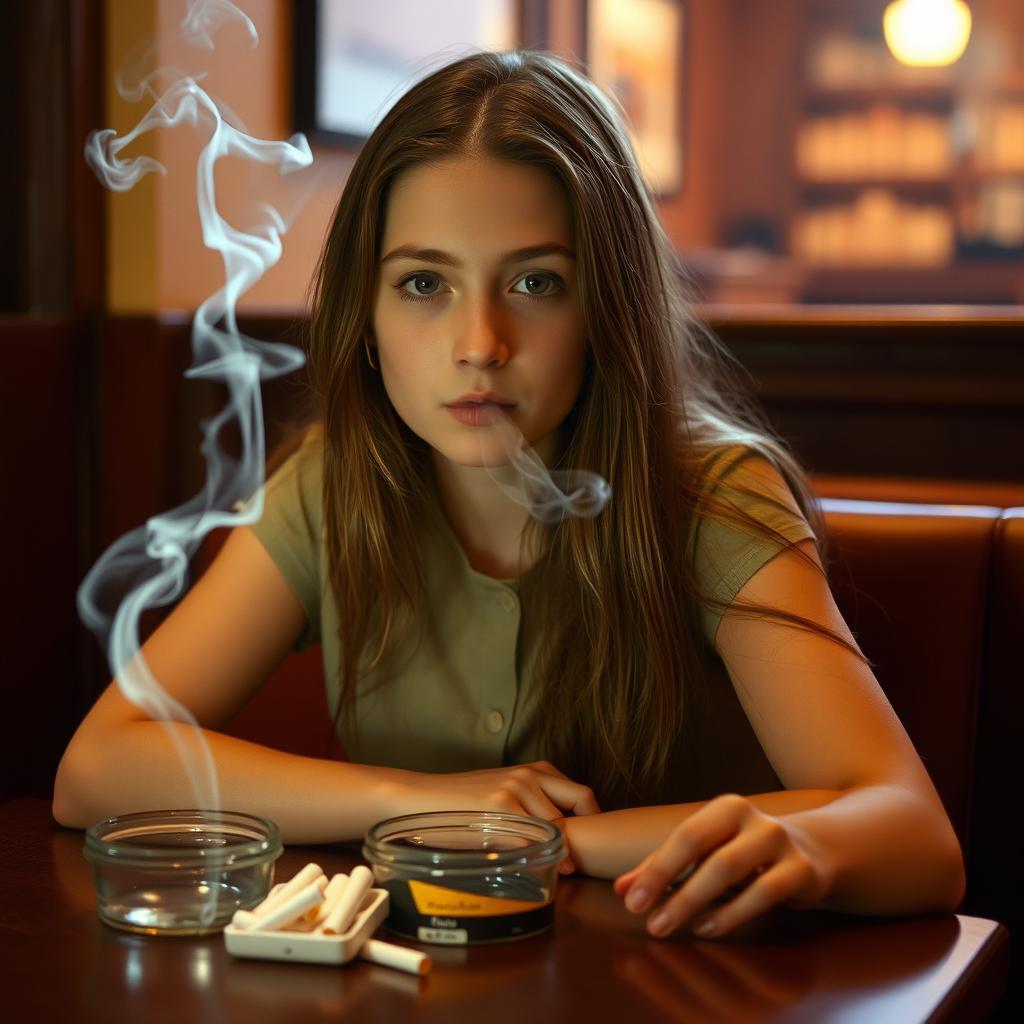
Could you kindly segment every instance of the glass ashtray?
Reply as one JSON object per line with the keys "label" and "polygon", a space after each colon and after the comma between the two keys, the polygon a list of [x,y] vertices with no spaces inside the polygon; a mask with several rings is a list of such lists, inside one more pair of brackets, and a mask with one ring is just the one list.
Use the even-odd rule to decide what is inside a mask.
{"label": "glass ashtray", "polygon": [[274,822],[248,814],[228,811],[162,810],[112,817],[92,825],[86,832],[83,856],[92,863],[98,915],[105,923],[120,929],[143,934],[194,935],[218,931],[228,923],[237,909],[249,909],[265,899],[272,883],[274,863],[283,851],[279,831]]}

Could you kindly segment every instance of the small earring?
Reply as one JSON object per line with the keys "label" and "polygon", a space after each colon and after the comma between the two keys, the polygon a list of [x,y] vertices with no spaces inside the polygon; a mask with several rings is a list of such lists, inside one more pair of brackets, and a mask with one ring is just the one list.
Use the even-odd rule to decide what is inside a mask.
{"label": "small earring", "polygon": [[377,365],[374,363],[369,343],[366,337],[364,335],[363,342],[367,361],[371,369],[375,371],[378,369]]}

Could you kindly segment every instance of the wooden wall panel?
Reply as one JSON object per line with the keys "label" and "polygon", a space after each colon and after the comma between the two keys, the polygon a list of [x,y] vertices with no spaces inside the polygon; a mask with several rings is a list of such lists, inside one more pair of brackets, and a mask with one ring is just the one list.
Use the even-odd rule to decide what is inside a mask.
{"label": "wooden wall panel", "polygon": [[0,505],[0,529],[4,544],[2,603],[4,662],[0,735],[3,769],[0,773],[0,800],[22,794],[47,795],[56,764],[81,711],[75,690],[87,639],[78,624],[74,601],[81,565],[80,471],[86,460],[78,429],[82,383],[87,376],[79,362],[84,354],[71,320],[55,317],[0,317],[0,467],[4,480],[4,497]]}
{"label": "wooden wall panel", "polygon": [[1006,313],[940,309],[930,310],[800,310],[765,312],[706,309],[712,329],[752,376],[755,391],[773,423],[806,465],[817,472],[977,480],[1024,481],[1024,319]]}

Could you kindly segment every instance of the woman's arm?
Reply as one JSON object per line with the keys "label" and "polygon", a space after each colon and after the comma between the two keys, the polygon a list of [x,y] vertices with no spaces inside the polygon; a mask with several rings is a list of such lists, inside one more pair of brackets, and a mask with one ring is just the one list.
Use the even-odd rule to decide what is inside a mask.
{"label": "woman's arm", "polygon": [[[305,625],[304,613],[284,577],[252,531],[241,527],[231,534],[213,564],[143,647],[143,656],[162,687],[194,715],[216,763],[222,806],[272,818],[289,842],[337,841],[360,837],[373,822],[401,813],[465,806],[524,812],[552,818],[571,810],[584,814],[596,810],[591,792],[545,764],[454,775],[433,775],[310,758],[284,753],[218,733],[289,651]],[[55,781],[53,815],[62,824],[82,828],[106,816],[159,807],[191,807],[197,802],[168,730],[174,730],[197,765],[202,751],[193,726],[152,721],[111,684],[77,729],[61,761]]]}
{"label": "woman's arm", "polygon": [[[616,883],[631,909],[648,910],[678,875],[695,864],[698,868],[663,906],[669,917],[659,935],[700,917],[714,900],[737,885],[741,894],[714,913],[718,935],[784,900],[865,913],[896,913],[953,908],[963,896],[963,857],[946,813],[912,745],[868,667],[851,652],[824,637],[732,609],[723,618],[716,641],[742,705],[768,757],[788,792],[754,797],[723,796],[703,805],[637,809],[566,824],[573,857],[579,866],[610,876],[634,860],[639,842],[616,840],[615,836],[643,834],[647,858]],[[853,639],[819,570],[812,542],[799,545],[812,563],[792,551],[783,552],[758,571],[738,594],[737,601],[787,609]]]}
{"label": "woman's arm", "polygon": [[[641,807],[607,812],[584,818],[567,818],[562,824],[575,866],[582,873],[596,878],[614,879],[637,865],[669,837],[680,824],[707,806],[709,801]],[[820,807],[836,798],[840,793],[829,790],[785,790],[754,795],[745,798],[753,805],[766,813],[776,815]]]}

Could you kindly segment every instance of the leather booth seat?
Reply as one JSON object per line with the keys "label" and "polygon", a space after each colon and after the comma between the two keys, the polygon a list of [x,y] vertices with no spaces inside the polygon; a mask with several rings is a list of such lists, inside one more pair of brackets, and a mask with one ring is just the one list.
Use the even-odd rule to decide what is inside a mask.
{"label": "leather booth seat", "polygon": [[1006,924],[1017,938],[1011,953],[1018,966],[1018,1006],[1024,1011],[1024,957],[1018,929],[1024,926],[1024,831],[1020,824],[1020,810],[1024,795],[1024,651],[1021,644],[1024,631],[1024,507],[1005,510],[995,528],[993,567],[989,591],[987,632],[977,726],[975,790],[968,867],[969,885],[965,907],[972,913],[993,918]]}
{"label": "leather booth seat", "polygon": [[810,481],[813,492],[820,498],[833,498],[949,505],[980,505],[1004,508],[1024,506],[1024,483],[1016,482],[884,477],[849,475],[814,474]]}
{"label": "leather booth seat", "polygon": [[927,505],[822,499],[829,533],[829,575],[839,606],[931,776],[965,848],[969,847],[977,712],[982,676],[982,660],[991,559],[1000,510],[988,507]]}

